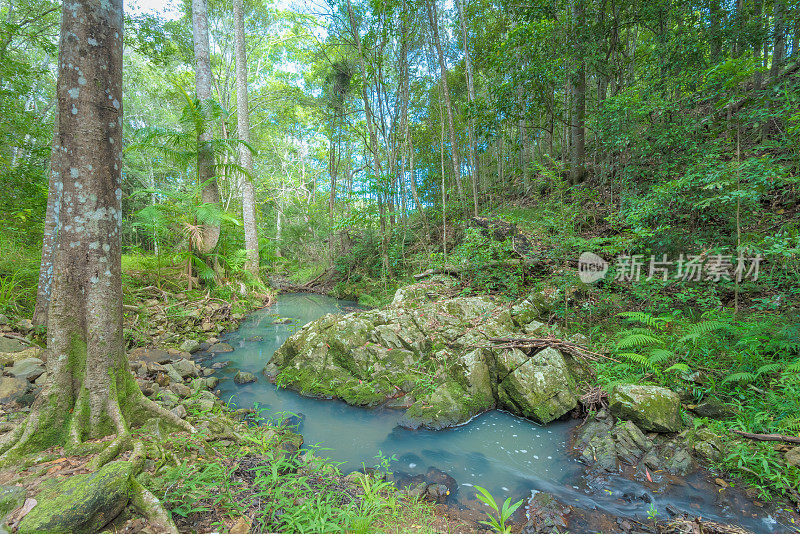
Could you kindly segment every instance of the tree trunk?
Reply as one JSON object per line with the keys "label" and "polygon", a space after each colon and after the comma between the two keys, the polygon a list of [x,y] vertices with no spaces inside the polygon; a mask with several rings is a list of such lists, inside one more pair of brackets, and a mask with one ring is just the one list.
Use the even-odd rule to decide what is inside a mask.
{"label": "tree trunk", "polygon": [[[757,66],[761,63],[762,49],[762,44],[759,31],[755,33],[760,37],[756,38],[753,44],[753,51]],[[762,19],[763,0],[755,0],[754,8],[755,14],[755,18],[759,25],[759,30],[763,29],[764,23]],[[756,90],[761,89],[762,79],[762,72],[758,69],[754,75],[754,85]]]}
{"label": "tree trunk", "polygon": [[[195,58],[196,90],[200,105],[199,113],[203,113],[212,100],[212,81],[206,0],[192,0],[193,37]],[[202,186],[201,197],[202,203],[220,204],[220,196],[214,169],[214,154],[212,144],[213,134],[209,121],[204,120],[202,128],[198,133],[198,181]],[[216,246],[220,236],[220,223],[203,224],[202,233],[202,239],[197,248],[200,253],[210,253]]]}
{"label": "tree trunk", "polygon": [[193,427],[144,397],[131,374],[123,341],[123,317],[121,281],[122,165],[122,120],[123,16],[122,0],[105,1],[77,0],[63,4],[57,88],[58,124],[52,160],[53,184],[61,196],[58,230],[52,246],[53,281],[48,313],[47,381],[33,405],[28,419],[4,436],[1,447],[5,457],[59,445],[75,446],[87,440],[116,434],[116,438],[96,460],[97,465],[116,455],[129,441],[129,423],[143,420],[146,411],[191,431]]}
{"label": "tree trunk", "polygon": [[[478,185],[480,181],[478,156],[476,146],[477,141],[475,135],[475,121],[474,117],[470,117],[468,123],[468,138],[470,154],[470,161],[472,168],[471,179],[472,183],[473,203],[473,211],[475,216],[478,216],[479,210],[479,190]],[[469,51],[465,14],[463,6],[463,0],[456,0],[456,4],[458,8],[464,54],[466,75],[468,91],[468,97],[470,106],[474,105],[476,98],[471,57]]]}
{"label": "tree trunk", "polygon": [[572,142],[570,178],[572,184],[580,183],[584,180],[585,170],[585,108],[586,86],[586,65],[583,59],[584,40],[583,30],[585,23],[585,14],[583,0],[575,0],[573,6],[575,23],[577,28],[577,49],[578,65],[572,85],[573,93],[573,114],[571,122],[571,132]]}
{"label": "tree trunk", "polygon": [[441,75],[441,79],[442,95],[447,113],[449,134],[451,147],[451,159],[453,172],[453,176],[462,206],[466,206],[466,198],[462,187],[461,178],[460,160],[454,123],[452,105],[447,78],[447,68],[440,39],[438,25],[438,17],[436,7],[435,0],[426,0],[426,7],[431,30],[437,52]]}
{"label": "tree trunk", "polygon": [[776,0],[774,7],[774,44],[770,74],[771,80],[775,81],[780,74],[785,53],[786,40],[785,21],[785,15],[786,7],[785,0]]}
{"label": "tree trunk", "polygon": [[[381,172],[380,158],[379,157],[377,136],[375,129],[374,119],[368,97],[366,86],[368,73],[363,49],[358,26],[357,25],[350,0],[347,0],[347,4],[348,16],[353,36],[357,46],[359,61],[365,81],[362,85],[362,98],[364,106],[366,123],[367,125],[374,168],[374,172],[376,179],[380,180]],[[381,251],[384,274],[389,274],[390,266],[388,256],[388,248],[387,235],[385,229],[385,207],[379,195],[379,210],[381,230]]]}
{"label": "tree trunk", "polygon": [[[252,181],[254,172],[253,154],[247,146],[240,146],[240,157],[241,165],[250,176],[243,176],[242,187],[243,219],[247,257],[246,269],[255,277],[259,278],[259,247],[256,220],[254,185]],[[250,144],[250,134],[248,92],[248,73],[243,15],[242,0],[234,0],[234,7],[236,50],[237,109],[238,127],[238,134],[240,141]]]}
{"label": "tree trunk", "polygon": [[712,64],[716,63],[720,60],[722,51],[722,31],[721,27],[722,23],[722,9],[720,0],[710,0],[709,14],[710,18],[710,28],[711,60]]}
{"label": "tree trunk", "polygon": [[54,137],[52,145],[49,179],[48,200],[46,209],[42,250],[35,308],[32,321],[34,325],[47,327],[48,321],[48,311],[52,287],[53,273],[53,253],[55,242],[60,226],[61,205],[63,188],[59,172],[60,166],[57,162],[61,155],[58,131],[59,118],[56,113]]}

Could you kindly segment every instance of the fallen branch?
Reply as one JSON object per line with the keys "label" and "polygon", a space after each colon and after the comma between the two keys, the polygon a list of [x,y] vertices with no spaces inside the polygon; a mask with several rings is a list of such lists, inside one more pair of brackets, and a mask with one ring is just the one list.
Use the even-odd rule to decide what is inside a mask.
{"label": "fallen branch", "polygon": [[731,432],[756,441],[779,441],[791,443],[796,443],[800,444],[800,437],[789,436],[777,434],[766,434],[750,433],[737,430],[731,430]]}
{"label": "fallen branch", "polygon": [[608,359],[620,363],[622,363],[601,353],[594,352],[581,345],[552,337],[546,338],[490,338],[491,342],[496,344],[494,348],[538,349],[542,349],[550,347],[571,355],[577,357],[592,361],[596,361],[600,358]]}

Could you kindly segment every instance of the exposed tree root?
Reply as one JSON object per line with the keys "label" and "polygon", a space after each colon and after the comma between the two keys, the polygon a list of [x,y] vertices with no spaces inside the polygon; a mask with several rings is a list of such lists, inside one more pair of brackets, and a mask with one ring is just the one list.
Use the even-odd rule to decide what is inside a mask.
{"label": "exposed tree root", "polygon": [[145,488],[133,477],[131,477],[131,502],[150,523],[159,526],[171,534],[178,534],[178,531],[168,512],[163,506],[159,499]]}

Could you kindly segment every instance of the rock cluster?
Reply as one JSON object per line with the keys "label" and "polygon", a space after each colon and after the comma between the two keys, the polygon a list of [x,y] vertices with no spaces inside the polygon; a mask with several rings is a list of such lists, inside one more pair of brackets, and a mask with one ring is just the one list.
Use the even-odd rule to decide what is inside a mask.
{"label": "rock cluster", "polygon": [[[183,358],[169,362],[160,363],[146,359],[140,359],[131,362],[131,367],[141,390],[147,396],[166,407],[181,418],[185,418],[187,414],[187,409],[196,409],[202,412],[207,412],[211,410],[218,398],[211,392],[218,384],[218,378],[211,376],[214,369],[201,367],[196,362]],[[132,356],[142,356],[141,351]]]}
{"label": "rock cluster", "polygon": [[44,355],[42,349],[19,339],[0,335],[0,364],[3,368],[0,377],[0,404],[15,403],[22,406],[27,406],[31,404],[39,387],[46,379],[46,373]]}
{"label": "rock cluster", "polygon": [[638,424],[631,420],[613,419],[606,411],[601,411],[577,430],[574,441],[574,447],[582,462],[602,472],[616,473],[628,466],[647,469],[651,472],[663,471],[682,476],[692,471],[697,465],[696,458],[711,460],[719,460],[724,450],[722,439],[705,427],[691,431],[685,430],[678,434],[651,432],[646,431],[654,426],[647,419],[638,419]]}
{"label": "rock cluster", "polygon": [[513,307],[502,305],[485,296],[449,298],[447,278],[432,282],[421,283],[399,289],[391,305],[385,308],[342,315],[328,315],[303,327],[276,352],[264,370],[265,375],[279,384],[310,396],[341,399],[351,404],[368,406],[385,405],[406,410],[401,422],[405,427],[438,429],[461,424],[480,413],[496,407],[503,408],[541,423],[547,423],[565,415],[579,404],[579,377],[586,375],[582,363],[552,348],[526,351],[493,347],[489,339],[508,336],[546,335],[546,327],[535,321],[540,309],[529,299]]}

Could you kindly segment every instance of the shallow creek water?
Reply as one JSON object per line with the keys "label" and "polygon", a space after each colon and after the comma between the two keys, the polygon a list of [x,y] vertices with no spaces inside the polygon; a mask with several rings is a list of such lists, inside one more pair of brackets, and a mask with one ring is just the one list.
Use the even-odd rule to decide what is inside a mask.
{"label": "shallow creek water", "polygon": [[[313,294],[296,293],[281,295],[274,306],[254,312],[242,323],[239,330],[226,336],[225,340],[235,348],[234,352],[218,355],[215,360],[232,362],[219,372],[221,399],[241,408],[259,406],[267,417],[282,413],[302,414],[301,432],[307,447],[318,445],[320,454],[342,463],[345,472],[376,465],[379,451],[388,457],[397,456],[390,468],[396,473],[419,475],[434,466],[455,478],[460,488],[450,496],[455,503],[475,505],[474,484],[486,487],[500,502],[507,497],[519,499],[538,491],[551,493],[564,503],[588,511],[597,510],[615,516],[647,521],[648,512],[655,507],[665,519],[667,506],[707,519],[738,524],[756,532],[789,532],[771,516],[730,491],[721,492],[699,476],[676,481],[665,489],[655,474],[653,483],[632,481],[621,476],[592,477],[568,452],[569,433],[578,422],[557,422],[544,427],[501,411],[487,412],[458,428],[439,431],[412,431],[396,426],[402,412],[388,409],[366,409],[349,406],[342,402],[305,398],[294,392],[277,388],[260,373],[272,354],[289,336],[303,325],[329,313],[346,313],[358,309],[355,303]],[[257,382],[243,385],[234,384],[232,378],[237,368],[257,375]]]}

